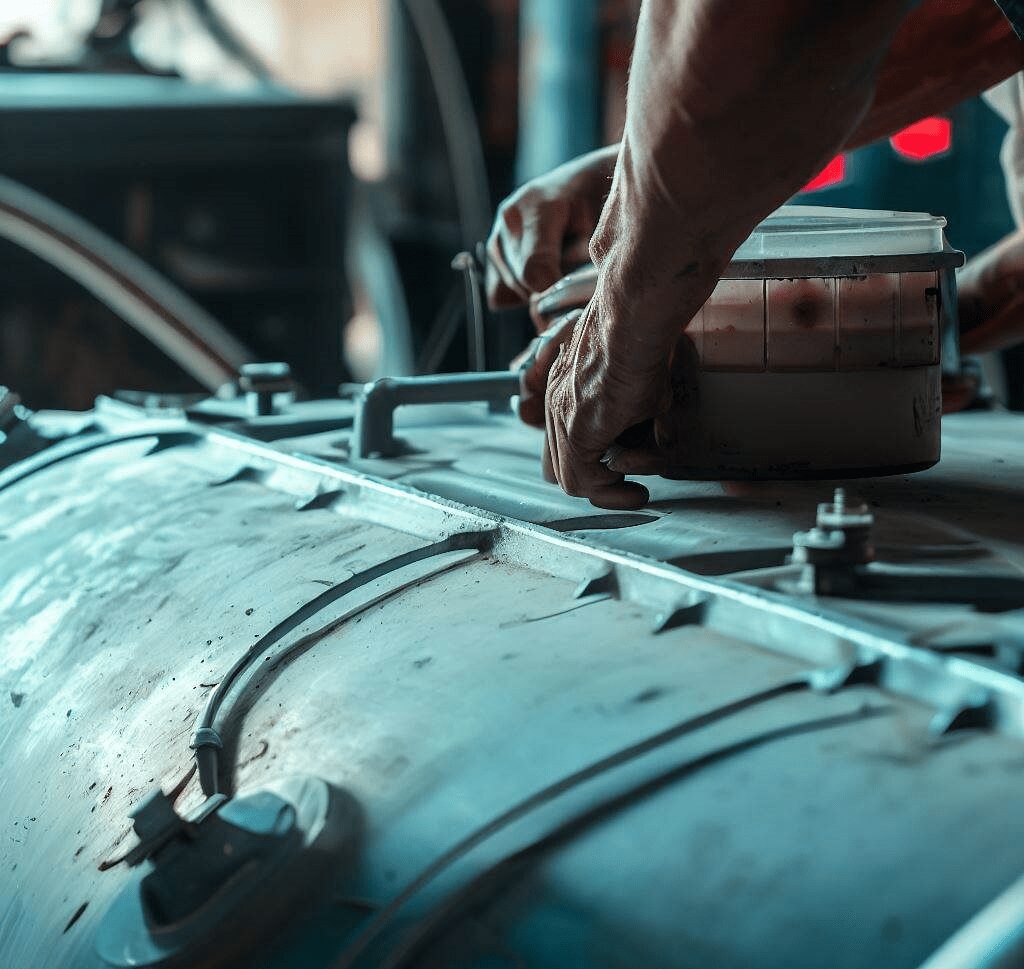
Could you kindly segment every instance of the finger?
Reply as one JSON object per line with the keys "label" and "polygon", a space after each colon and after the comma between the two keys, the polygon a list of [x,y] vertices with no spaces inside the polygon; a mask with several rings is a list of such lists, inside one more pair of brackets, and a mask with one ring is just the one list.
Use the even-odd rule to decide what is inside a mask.
{"label": "finger", "polygon": [[522,422],[532,427],[545,428],[544,399],[542,395],[535,396],[521,396],[519,400],[518,415]]}
{"label": "finger", "polygon": [[1007,349],[1024,341],[1024,299],[1018,299],[1000,310],[996,315],[960,336],[960,350],[965,355],[973,355]]}
{"label": "finger", "polygon": [[503,281],[497,269],[489,258],[485,273],[486,282],[486,290],[488,306],[493,310],[498,310],[514,308],[522,305],[522,301],[518,294],[508,287]]}
{"label": "finger", "polygon": [[532,366],[537,350],[537,339],[535,338],[519,353],[513,358],[509,365],[509,371],[516,372]]}
{"label": "finger", "polygon": [[554,323],[543,335],[532,341],[528,353],[533,355],[533,361],[522,375],[519,405],[519,416],[525,423],[539,427],[545,427],[545,392],[551,369],[562,348],[572,334],[574,326],[582,311],[574,311]]}
{"label": "finger", "polygon": [[614,510],[637,510],[649,502],[649,490],[640,483],[626,480],[625,475],[610,468],[599,460],[590,457],[586,458],[570,453],[563,456],[560,464],[562,488],[570,494],[586,498],[597,507]]}
{"label": "finger", "polygon": [[[619,510],[629,510],[643,507],[649,499],[648,490],[638,483],[625,481],[624,476],[605,466],[601,460],[608,445],[582,448],[570,438],[566,427],[557,414],[558,407],[554,405],[553,390],[558,389],[549,384],[546,395],[545,422],[553,472],[558,483],[569,496],[588,498],[597,507]],[[565,334],[574,334],[578,332],[575,324],[585,310],[568,317],[563,324]],[[569,344],[569,340],[560,340],[552,368],[557,367]]]}
{"label": "finger", "polygon": [[565,315],[558,320],[542,335],[533,341],[534,353],[534,361],[524,375],[524,385],[526,390],[533,393],[541,393],[545,390],[552,367],[573,333],[573,329],[583,313],[578,310]]}
{"label": "finger", "polygon": [[[630,510],[643,507],[650,498],[646,487],[636,482],[626,481],[623,473],[607,466],[602,460],[609,447],[615,446],[615,440],[583,445],[571,438],[563,421],[559,416],[557,380],[554,384],[549,380],[546,396],[545,418],[552,458],[553,471],[560,486],[570,496],[585,497],[598,507],[620,510]],[[567,341],[559,345],[559,354],[566,352]],[[574,326],[571,333],[575,334],[580,331]],[[565,378],[564,368],[558,375]],[[553,365],[560,363],[557,357]]]}
{"label": "finger", "polygon": [[542,453],[542,460],[541,462],[542,476],[545,481],[552,484],[557,484],[556,476],[553,469],[553,465],[550,448],[548,443],[549,439],[545,432]]}
{"label": "finger", "polygon": [[548,341],[551,334],[546,332],[532,339],[524,349],[512,359],[509,369],[513,371],[528,371],[533,368],[537,360],[538,355]]}
{"label": "finger", "polygon": [[562,265],[564,275],[590,262],[590,238],[583,236],[575,236],[564,245],[562,256]]}
{"label": "finger", "polygon": [[539,305],[544,292],[532,294],[529,301],[529,311],[531,319],[538,334],[542,334],[548,329],[552,322],[551,317],[540,312]]}
{"label": "finger", "polygon": [[[594,506],[616,510],[633,510],[643,507],[649,500],[648,489],[636,482],[626,481],[622,473],[614,471],[601,461],[602,451],[576,448],[563,433],[557,439],[558,462],[555,470],[561,487],[569,495],[587,498]],[[561,426],[553,422],[557,432]]]}
{"label": "finger", "polygon": [[521,288],[532,294],[543,292],[562,277],[562,243],[565,225],[565,220],[560,206],[537,206],[524,218],[521,235],[514,246],[505,241],[505,253],[509,267]]}
{"label": "finger", "polygon": [[[561,486],[561,481],[559,461],[559,439],[556,433],[553,413],[546,391],[544,411],[545,434],[551,473],[556,483]],[[558,353],[564,352],[560,343]]]}
{"label": "finger", "polygon": [[652,475],[662,473],[666,466],[666,456],[656,445],[651,445],[639,447],[625,447],[618,445],[613,445],[608,451],[606,463],[611,470],[626,475]]}
{"label": "finger", "polygon": [[599,488],[587,496],[590,503],[597,507],[610,510],[630,511],[642,509],[649,503],[650,497],[648,489],[640,483],[623,480],[616,484]]}
{"label": "finger", "polygon": [[527,302],[530,294],[519,287],[515,275],[509,267],[506,248],[508,242],[506,238],[507,231],[502,216],[498,220],[487,242],[488,270],[487,277],[489,302],[495,309],[521,305]]}

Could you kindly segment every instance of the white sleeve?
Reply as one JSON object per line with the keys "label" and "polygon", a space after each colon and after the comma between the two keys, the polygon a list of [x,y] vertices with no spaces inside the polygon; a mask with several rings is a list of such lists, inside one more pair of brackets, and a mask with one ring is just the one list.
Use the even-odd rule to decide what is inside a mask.
{"label": "white sleeve", "polygon": [[1024,73],[1017,73],[984,93],[984,100],[1010,125],[1004,140],[1000,156],[1009,201],[1015,222],[1018,227],[1024,227]]}

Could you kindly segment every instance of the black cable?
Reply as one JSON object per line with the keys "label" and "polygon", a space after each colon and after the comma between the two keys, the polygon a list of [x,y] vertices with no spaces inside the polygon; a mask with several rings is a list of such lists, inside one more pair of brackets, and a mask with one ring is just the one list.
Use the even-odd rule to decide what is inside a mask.
{"label": "black cable", "polygon": [[460,533],[428,545],[408,551],[362,571],[333,586],[300,607],[279,622],[238,658],[221,680],[209,698],[197,725],[192,743],[202,791],[208,797],[219,793],[219,752],[223,746],[221,739],[214,726],[220,708],[228,693],[243,672],[273,645],[310,618],[345,595],[399,569],[448,552],[479,547],[480,537],[477,533]]}
{"label": "black cable", "polygon": [[85,219],[50,198],[6,177],[0,177],[0,236],[39,257],[81,285],[180,365],[184,370],[212,391],[235,379],[241,365],[254,359],[254,355],[190,296],[169,281],[122,244],[103,233]]}
{"label": "black cable", "polygon": [[353,942],[332,965],[330,969],[351,969],[360,955],[384,930],[402,907],[416,894],[446,869],[496,833],[540,807],[552,801],[576,787],[685,735],[775,698],[810,688],[807,678],[782,683],[723,705],[676,724],[654,735],[598,760],[527,797],[477,829],[442,853],[379,911]]}
{"label": "black cable", "polygon": [[405,969],[422,949],[450,926],[450,922],[472,901],[480,901],[482,895],[496,891],[520,868],[538,860],[540,856],[571,841],[593,827],[676,782],[729,758],[782,739],[847,725],[890,712],[887,708],[867,707],[850,713],[830,716],[771,729],[704,754],[675,766],[627,790],[589,808],[528,845],[486,868],[417,923],[407,937],[387,959],[377,964],[376,969]]}
{"label": "black cable", "polygon": [[461,231],[463,248],[470,251],[489,233],[491,217],[491,205],[485,158],[474,108],[457,48],[444,13],[437,0],[400,0],[408,13],[420,42],[436,96],[452,178]]}

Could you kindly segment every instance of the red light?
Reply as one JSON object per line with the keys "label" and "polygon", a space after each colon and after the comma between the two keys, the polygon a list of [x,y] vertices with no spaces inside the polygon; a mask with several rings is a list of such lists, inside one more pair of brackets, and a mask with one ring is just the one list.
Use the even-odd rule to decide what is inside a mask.
{"label": "red light", "polygon": [[952,146],[952,124],[948,119],[940,117],[929,117],[914,123],[891,137],[890,142],[894,150],[903,157],[916,161],[920,161],[948,152]]}
{"label": "red light", "polygon": [[846,179],[846,155],[837,155],[828,164],[818,175],[805,185],[802,191],[809,192],[840,184]]}

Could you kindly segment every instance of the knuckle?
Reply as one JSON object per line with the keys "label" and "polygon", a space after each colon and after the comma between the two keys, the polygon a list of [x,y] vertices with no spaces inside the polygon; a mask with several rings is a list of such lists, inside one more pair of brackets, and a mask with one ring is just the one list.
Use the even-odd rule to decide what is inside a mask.
{"label": "knuckle", "polygon": [[543,192],[535,182],[528,182],[519,189],[512,197],[521,208],[530,208],[535,207],[538,202],[543,196]]}
{"label": "knuckle", "polygon": [[496,228],[503,228],[510,232],[518,232],[522,222],[522,214],[520,208],[520,201],[516,199],[510,199],[505,202],[499,207],[496,220],[497,224]]}
{"label": "knuckle", "polygon": [[542,221],[558,208],[557,201],[545,193],[534,190],[524,197],[522,208],[529,213],[531,218]]}

